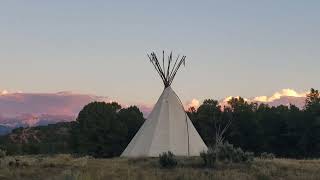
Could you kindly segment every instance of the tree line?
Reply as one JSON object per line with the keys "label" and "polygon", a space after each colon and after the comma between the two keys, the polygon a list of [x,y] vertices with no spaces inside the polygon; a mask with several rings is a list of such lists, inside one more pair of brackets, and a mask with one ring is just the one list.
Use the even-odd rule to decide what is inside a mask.
{"label": "tree line", "polygon": [[[307,96],[304,109],[300,109],[294,105],[271,107],[265,104],[250,103],[241,98],[232,98],[225,107],[221,107],[218,101],[212,99],[208,99],[203,102],[198,109],[190,108],[187,112],[192,122],[205,142],[209,146],[214,146],[217,130],[231,122],[229,127],[224,134],[224,140],[247,151],[253,152],[257,154],[264,152],[274,153],[277,157],[304,158],[320,158],[320,96],[318,90],[312,89]],[[72,153],[82,155],[91,155],[95,157],[110,157],[119,156],[139,129],[145,120],[141,111],[135,106],[123,108],[117,103],[93,102],[84,107],[80,112],[76,121],[68,123],[60,123],[52,125],[29,128],[20,128],[13,130],[11,134],[0,137],[0,149],[6,150],[8,154],[39,154]]]}
{"label": "tree line", "polygon": [[271,107],[265,104],[249,103],[242,98],[233,98],[228,102],[228,106],[222,108],[216,100],[209,99],[204,101],[202,105],[198,109],[190,108],[188,113],[193,123],[206,144],[210,146],[215,142],[216,123],[221,124],[227,123],[230,118],[232,122],[229,129],[225,132],[225,140],[234,145],[242,148],[245,150],[257,153],[268,152],[273,153],[280,157],[305,158],[320,157],[320,98],[318,90],[312,89],[307,96],[304,109],[300,109],[294,105]]}

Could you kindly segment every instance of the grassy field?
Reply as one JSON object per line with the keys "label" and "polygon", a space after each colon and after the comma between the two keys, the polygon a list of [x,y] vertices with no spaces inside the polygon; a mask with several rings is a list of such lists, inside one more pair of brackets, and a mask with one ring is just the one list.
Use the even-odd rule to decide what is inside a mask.
{"label": "grassy field", "polygon": [[0,170],[0,180],[11,180],[15,179],[28,180],[83,180],[110,180],[114,179],[133,180],[174,180],[194,179],[198,180],[221,179],[226,180],[235,179],[239,180],[250,179],[266,180],[281,179],[304,179],[309,180],[316,179],[320,179],[320,160],[300,160],[282,159],[266,160],[256,159],[252,164],[219,164],[213,169],[204,168],[200,158],[180,159],[178,167],[171,169],[163,169],[159,167],[157,158],[135,159],[125,159],[121,158],[109,159],[95,159],[88,157],[75,158],[69,155],[56,155],[54,156],[22,156],[8,157],[1,159]]}

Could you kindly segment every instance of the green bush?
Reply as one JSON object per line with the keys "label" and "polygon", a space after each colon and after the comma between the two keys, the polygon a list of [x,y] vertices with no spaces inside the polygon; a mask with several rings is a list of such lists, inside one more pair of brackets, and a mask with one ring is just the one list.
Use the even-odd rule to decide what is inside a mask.
{"label": "green bush", "polygon": [[235,148],[233,152],[232,159],[231,161],[235,163],[248,162],[252,162],[254,159],[254,153],[252,152],[245,152],[240,148]]}
{"label": "green bush", "polygon": [[109,158],[119,156],[124,150],[145,120],[141,111],[136,107],[123,108],[116,102],[109,103],[101,102],[92,102],[85,106],[80,112],[70,132],[72,136],[70,139],[70,143],[73,148],[75,154],[89,155],[98,158]]}
{"label": "green bush", "polygon": [[260,158],[262,159],[266,159],[271,160],[275,158],[275,155],[272,153],[263,152],[262,154],[261,152]]}
{"label": "green bush", "polygon": [[217,156],[215,155],[217,155],[213,148],[209,148],[208,151],[204,151],[200,153],[200,157],[203,159],[204,163],[205,166],[208,167],[214,167],[214,166],[216,162]]}
{"label": "green bush", "polygon": [[236,148],[232,145],[227,142],[223,144],[217,147],[216,146],[216,151],[218,158],[219,161],[228,162],[238,163],[243,162],[248,162],[253,161],[254,157],[254,154],[251,152],[245,152],[240,148]]}
{"label": "green bush", "polygon": [[202,152],[200,155],[203,160],[206,167],[214,167],[216,161],[223,162],[231,163],[235,163],[252,162],[254,159],[254,154],[251,152],[245,152],[240,148],[235,148],[231,143],[230,145],[228,142],[213,148],[209,148],[207,152]]}
{"label": "green bush", "polygon": [[0,150],[0,159],[6,157],[6,151],[1,149]]}
{"label": "green bush", "polygon": [[245,152],[244,157],[244,161],[246,162],[250,162],[254,161],[254,153],[252,152]]}
{"label": "green bush", "polygon": [[166,153],[166,152],[159,155],[159,163],[161,167],[166,168],[172,168],[176,167],[178,163],[176,158],[174,154],[173,153],[169,151],[169,152]]}
{"label": "green bush", "polygon": [[233,150],[232,160],[230,160],[236,163],[239,163],[245,161],[245,154],[241,148],[237,148]]}
{"label": "green bush", "polygon": [[234,151],[236,151],[233,146],[234,145],[230,144],[228,143],[229,142],[225,143],[214,148],[216,148],[215,152],[216,150],[217,156],[219,161],[228,162],[232,162],[235,157],[236,152]]}

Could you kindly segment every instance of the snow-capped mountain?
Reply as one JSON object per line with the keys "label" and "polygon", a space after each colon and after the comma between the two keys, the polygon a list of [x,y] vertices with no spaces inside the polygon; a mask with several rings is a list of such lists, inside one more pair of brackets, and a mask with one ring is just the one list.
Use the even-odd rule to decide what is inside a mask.
{"label": "snow-capped mountain", "polygon": [[11,128],[20,127],[26,127],[43,125],[52,124],[59,122],[65,122],[74,120],[81,109],[87,104],[94,101],[108,101],[108,98],[99,96],[71,93],[73,92],[46,93],[12,93],[2,90],[0,94],[0,125]]}
{"label": "snow-capped mountain", "polygon": [[[110,102],[109,98],[98,96],[82,94],[78,94],[70,92],[50,93],[20,93],[22,92],[12,93],[4,90],[0,92],[0,126],[1,124],[0,132],[8,132],[7,129],[18,127],[26,127],[53,124],[59,122],[66,122],[75,120],[80,110],[87,104],[94,101],[101,101]],[[306,92],[299,93],[291,89],[284,89],[278,92],[277,92],[270,96],[260,96],[249,98],[243,98],[249,102],[255,102],[268,104],[272,106],[286,105],[293,104],[300,108],[304,107],[306,95]],[[152,109],[152,105],[141,104],[137,104],[146,117]],[[201,104],[199,100],[193,99],[185,104],[185,108],[193,107],[198,108]],[[220,101],[221,107],[225,106],[232,97],[232,95]]]}
{"label": "snow-capped mountain", "polygon": [[29,127],[45,125],[58,123],[59,122],[68,122],[73,121],[75,120],[75,116],[63,115],[48,115],[46,114],[40,115],[24,114],[19,116],[13,117],[2,117],[0,120],[0,125],[11,128],[22,127]]}

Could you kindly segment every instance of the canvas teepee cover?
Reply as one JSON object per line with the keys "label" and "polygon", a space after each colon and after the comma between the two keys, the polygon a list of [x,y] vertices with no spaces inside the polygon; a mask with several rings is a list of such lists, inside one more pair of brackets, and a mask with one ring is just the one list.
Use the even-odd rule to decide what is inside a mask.
{"label": "canvas teepee cover", "polygon": [[[187,115],[179,98],[170,86],[174,77],[168,77],[164,76],[167,80],[171,79],[170,83],[164,81],[165,87],[163,92],[154,107],[150,115],[129,144],[121,156],[126,157],[158,157],[161,153],[170,151],[177,156],[199,156],[200,152],[207,150],[207,147],[194,127],[192,123]],[[175,68],[179,68],[182,63],[184,63],[185,56],[184,56]],[[150,58],[151,62],[157,56],[153,53]],[[168,71],[169,71],[171,62],[169,55]],[[165,72],[160,72],[157,70],[159,74],[161,73],[165,74]],[[156,68],[159,67],[155,65]]]}

